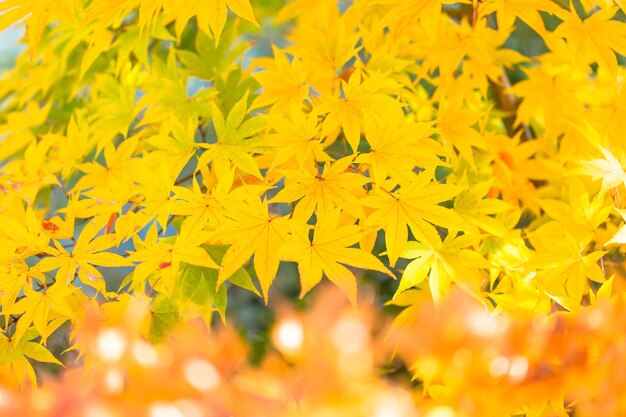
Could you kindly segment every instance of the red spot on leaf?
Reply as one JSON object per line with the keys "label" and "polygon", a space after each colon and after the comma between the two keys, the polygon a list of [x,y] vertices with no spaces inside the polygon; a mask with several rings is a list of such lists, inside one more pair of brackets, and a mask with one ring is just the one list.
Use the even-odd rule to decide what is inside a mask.
{"label": "red spot on leaf", "polygon": [[43,229],[50,232],[57,232],[59,229],[59,227],[55,224],[49,221],[45,220],[41,222],[41,224]]}

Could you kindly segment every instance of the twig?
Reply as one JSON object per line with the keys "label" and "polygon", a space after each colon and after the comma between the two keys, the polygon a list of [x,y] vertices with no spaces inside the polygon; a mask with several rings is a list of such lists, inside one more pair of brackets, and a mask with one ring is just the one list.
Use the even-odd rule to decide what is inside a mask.
{"label": "twig", "polygon": [[152,295],[155,290],[156,285],[157,285],[161,278],[162,277],[158,277],[155,281],[153,285],[151,287],[148,293],[147,294],[148,297],[152,296]]}

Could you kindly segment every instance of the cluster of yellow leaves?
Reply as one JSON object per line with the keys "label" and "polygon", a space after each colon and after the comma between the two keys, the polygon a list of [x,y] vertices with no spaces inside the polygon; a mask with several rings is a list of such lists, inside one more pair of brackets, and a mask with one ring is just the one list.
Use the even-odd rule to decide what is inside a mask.
{"label": "cluster of yellow leaves", "polygon": [[[153,342],[161,341],[178,322],[200,317],[209,323],[215,310],[224,318],[228,291],[235,284],[267,298],[280,268],[296,263],[302,298],[325,277],[338,286],[353,305],[357,305],[357,269],[400,279],[395,297],[416,286],[439,304],[458,286],[486,306],[525,316],[545,315],[561,308],[575,312],[597,300],[600,294],[623,290],[626,192],[626,158],[623,56],[626,52],[626,22],[618,1],[418,0],[291,1],[270,18],[288,28],[266,51],[245,40],[266,12],[244,0],[6,1],[0,3],[0,30],[23,18],[28,49],[0,79],[0,312],[5,354],[0,354],[0,372],[18,382],[35,376],[26,358],[57,362],[45,347],[48,337],[67,321],[76,326],[84,306],[96,301],[106,308],[135,297],[154,314],[143,335]],[[512,46],[523,28],[541,46],[532,52]],[[247,28],[239,20],[227,20],[228,10],[254,25]]]}

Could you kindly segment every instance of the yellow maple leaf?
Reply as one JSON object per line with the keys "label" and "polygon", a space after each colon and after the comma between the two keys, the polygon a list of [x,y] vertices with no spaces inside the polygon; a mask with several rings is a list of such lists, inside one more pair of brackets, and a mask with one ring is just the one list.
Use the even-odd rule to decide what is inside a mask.
{"label": "yellow maple leaf", "polygon": [[377,189],[376,193],[362,200],[362,204],[376,209],[365,221],[366,226],[375,226],[383,228],[385,232],[385,242],[390,263],[393,267],[400,254],[405,248],[408,237],[408,226],[419,241],[434,247],[439,244],[440,238],[434,225],[445,227],[454,230],[465,230],[464,221],[452,210],[439,205],[439,203],[449,200],[462,191],[461,187],[455,185],[431,183],[431,175],[425,172],[419,175],[414,175],[411,180],[403,183],[397,191],[391,192],[384,189],[385,184]]}
{"label": "yellow maple leaf", "polygon": [[306,115],[299,107],[290,106],[288,115],[269,114],[268,119],[268,125],[273,126],[274,132],[263,137],[260,146],[266,146],[272,149],[273,156],[271,168],[279,166],[284,169],[290,168],[294,165],[298,168],[305,168],[314,166],[316,162],[325,162],[331,159],[324,151],[324,145],[321,140],[319,133],[320,128],[317,116],[311,113]]}
{"label": "yellow maple leaf", "polygon": [[122,195],[126,195],[131,184],[128,179],[132,169],[136,162],[132,157],[138,145],[138,139],[134,137],[123,141],[117,148],[110,142],[105,145],[104,152],[105,166],[95,162],[91,162],[78,165],[78,169],[85,173],[73,188],[73,191],[81,191],[94,188],[112,190]]}
{"label": "yellow maple leaf", "polygon": [[366,231],[358,226],[351,224],[347,225],[340,223],[341,214],[339,210],[333,210],[317,222],[313,238],[309,240],[309,227],[305,225],[297,225],[292,228],[292,239],[286,243],[281,252],[288,260],[297,261],[301,284],[301,297],[319,283],[324,275],[342,290],[353,305],[356,305],[357,288],[355,274],[342,265],[382,272],[395,279],[394,275],[384,266],[380,260],[370,253],[358,248],[350,247],[358,242],[361,237]]}
{"label": "yellow maple leaf", "polygon": [[225,220],[211,236],[210,243],[230,245],[223,258],[219,270],[218,285],[227,280],[254,255],[254,268],[261,285],[263,296],[267,302],[269,288],[276,275],[280,261],[279,250],[288,237],[287,218],[269,212],[268,202],[252,195],[243,202],[233,202],[228,206]]}
{"label": "yellow maple leaf", "polygon": [[383,120],[378,121],[366,120],[364,124],[366,140],[370,146],[370,151],[359,154],[355,161],[367,165],[375,182],[381,184],[389,176],[396,180],[401,181],[409,179],[415,166],[427,169],[432,169],[445,163],[438,157],[446,153],[440,143],[430,138],[433,132],[431,123],[415,123],[406,121],[402,112],[389,111]]}
{"label": "yellow maple leaf", "polygon": [[594,179],[600,179],[602,182],[602,193],[626,183],[626,171],[623,169],[626,164],[626,159],[621,154],[619,160],[615,154],[608,149],[598,145],[599,148],[604,158],[599,158],[588,161],[578,161],[582,167],[577,171],[583,174],[590,176]]}
{"label": "yellow maple leaf", "polygon": [[160,284],[170,296],[180,269],[181,262],[215,269],[219,267],[202,246],[208,239],[209,233],[199,228],[191,228],[188,224],[181,228],[180,233],[174,237],[168,238],[158,238],[156,225],[153,224],[148,231],[144,240],[137,238],[133,240],[137,250],[130,252],[129,260],[137,263],[132,275],[132,289],[138,292],[142,292],[147,278],[151,275],[157,273]]}
{"label": "yellow maple leaf", "polygon": [[217,175],[224,175],[230,170],[231,164],[248,174],[253,175],[258,178],[262,178],[259,168],[252,155],[256,139],[251,138],[266,127],[266,118],[261,115],[254,116],[245,121],[244,120],[248,110],[248,91],[243,98],[234,105],[226,119],[218,107],[212,102],[212,118],[217,137],[217,143],[211,144],[198,144],[207,150],[198,158],[198,165],[202,166],[211,162],[213,168]]}
{"label": "yellow maple leaf", "polygon": [[393,85],[392,81],[386,79],[383,74],[372,74],[362,81],[363,73],[359,69],[352,73],[347,83],[341,80],[343,97],[330,97],[314,107],[314,113],[319,114],[326,114],[322,127],[322,135],[325,136],[341,127],[345,137],[351,148],[353,153],[357,153],[364,121],[370,119],[381,120],[388,111],[400,111],[399,104],[383,91]]}
{"label": "yellow maple leaf", "polygon": [[572,179],[569,185],[569,203],[554,199],[544,199],[540,201],[541,206],[548,216],[557,222],[566,230],[580,242],[588,242],[599,236],[597,231],[600,227],[607,219],[612,208],[612,202],[607,194],[599,193],[593,198],[580,180]]}
{"label": "yellow maple leaf", "polygon": [[482,134],[472,126],[477,125],[481,117],[481,113],[473,109],[462,107],[462,103],[458,100],[445,102],[441,102],[437,116],[437,130],[446,146],[456,148],[459,152],[461,157],[469,163],[471,167],[475,167],[475,162],[472,148],[486,149],[486,143]]}
{"label": "yellow maple leaf", "polygon": [[[33,290],[30,286],[26,286],[24,291],[25,297],[14,304],[9,311],[12,314],[21,314],[16,326],[15,332],[13,338],[19,341],[27,332],[31,325],[33,325],[42,338],[44,344],[49,335],[61,324],[65,321],[75,316],[76,313],[68,302],[67,298],[80,290],[76,287],[61,281],[59,281],[39,291]],[[57,322],[54,327],[50,327],[49,323],[56,315],[60,315],[64,318],[61,322]]]}
{"label": "yellow maple leaf", "polygon": [[57,241],[53,240],[56,250],[52,249],[52,255],[41,259],[37,265],[38,269],[43,272],[57,270],[56,275],[57,282],[62,283],[72,282],[77,274],[83,284],[94,288],[101,292],[106,292],[106,286],[101,272],[95,266],[111,267],[132,266],[130,262],[120,255],[105,251],[115,245],[116,239],[113,234],[96,235],[101,230],[101,226],[94,222],[90,222],[82,230],[71,251],[69,251]]}
{"label": "yellow maple leaf", "polygon": [[605,282],[605,276],[597,262],[606,252],[598,250],[587,254],[584,250],[585,243],[578,240],[558,223],[553,221],[545,224],[540,227],[533,233],[529,235],[530,242],[535,250],[533,258],[526,264],[526,268],[538,270],[535,284],[544,290],[546,294],[552,298],[558,303],[569,310],[579,310],[582,297],[589,292],[588,279],[600,283]]}
{"label": "yellow maple leaf", "polygon": [[545,68],[524,68],[527,78],[515,84],[510,91],[523,99],[519,106],[516,116],[516,126],[522,122],[528,123],[539,118],[545,123],[547,129],[561,129],[566,121],[576,124],[579,120],[582,107],[576,96],[576,92],[584,87],[584,83],[570,71],[564,72],[552,71],[549,66]]}
{"label": "yellow maple leaf", "polygon": [[[559,17],[564,21],[553,31],[554,35],[566,39],[568,56],[575,64],[587,65],[596,62],[603,68],[613,74],[617,74],[617,58],[614,51],[621,55],[626,55],[626,28],[622,22],[612,19],[617,11],[618,7],[608,7],[597,11],[585,19],[581,19],[575,11],[568,13],[561,13]],[[550,37],[546,37],[549,46]]]}
{"label": "yellow maple leaf", "polygon": [[258,23],[255,18],[253,10],[249,0],[209,0],[205,1],[190,1],[177,2],[183,7],[195,11],[198,21],[199,27],[208,33],[208,28],[212,32],[215,39],[215,45],[218,45],[221,35],[227,19],[227,10],[229,9],[234,13],[252,23],[258,27]]}
{"label": "yellow maple leaf", "polygon": [[12,261],[20,259],[25,259],[36,254],[50,254],[55,252],[54,249],[47,247],[50,239],[48,234],[44,232],[42,224],[36,217],[33,210],[29,207],[25,211],[20,203],[19,208],[16,213],[4,213],[0,214],[0,261]]}
{"label": "yellow maple leaf", "polygon": [[289,203],[298,201],[292,216],[306,222],[314,212],[320,217],[323,217],[336,208],[340,208],[356,216],[360,214],[360,208],[357,197],[359,190],[363,192],[362,186],[369,181],[365,176],[347,171],[354,159],[350,155],[331,164],[326,162],[321,173],[308,171],[304,169],[296,170],[285,170],[285,187],[272,199],[272,203]]}
{"label": "yellow maple leaf", "polygon": [[538,0],[483,0],[478,2],[479,16],[487,16],[495,11],[497,18],[498,28],[509,28],[513,26],[517,18],[520,19],[535,31],[541,35],[545,34],[544,23],[539,11],[543,11],[560,15],[560,7],[555,3]]}
{"label": "yellow maple leaf", "polygon": [[171,189],[174,194],[173,201],[168,206],[168,212],[174,215],[179,215],[186,216],[184,220],[184,224],[192,229],[203,229],[207,226],[214,228],[218,226],[223,220],[225,212],[225,203],[229,201],[233,198],[230,192],[233,185],[235,170],[234,168],[217,178],[214,173],[206,166],[201,166],[200,169],[202,180],[202,188],[197,180],[196,175],[198,173],[193,173],[191,179],[191,188],[184,186],[175,186]]}
{"label": "yellow maple leaf", "polygon": [[309,86],[307,80],[307,74],[301,68],[300,60],[295,58],[290,62],[285,52],[273,46],[274,59],[268,58],[259,58],[254,61],[254,65],[263,68],[263,70],[252,74],[252,77],[258,81],[263,88],[262,92],[254,101],[250,108],[264,107],[270,104],[274,104],[273,108],[278,108],[282,109],[292,105],[300,107],[304,101],[309,98]]}
{"label": "yellow maple leaf", "polygon": [[481,287],[487,275],[480,271],[489,267],[489,263],[477,252],[467,248],[475,243],[474,238],[468,235],[458,236],[449,233],[443,243],[440,239],[432,246],[420,242],[412,241],[408,242],[404,251],[399,255],[403,258],[413,259],[404,270],[396,295],[414,286],[418,285],[428,277],[431,295],[436,303],[449,293],[451,286],[453,282],[481,301]]}

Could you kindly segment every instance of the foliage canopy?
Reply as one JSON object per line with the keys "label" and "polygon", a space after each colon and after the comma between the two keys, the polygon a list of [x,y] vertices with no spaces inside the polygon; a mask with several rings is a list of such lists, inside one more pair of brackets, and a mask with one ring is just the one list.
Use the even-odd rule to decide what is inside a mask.
{"label": "foliage canopy", "polygon": [[[626,191],[625,93],[626,20],[622,0],[321,0],[265,1],[229,0],[1,0],[0,31],[20,22],[25,25],[24,51],[0,77],[0,380],[5,387],[38,385],[32,361],[59,364],[63,355],[76,350],[85,364],[32,395],[45,395],[83,384],[90,369],[106,382],[89,393],[103,416],[150,412],[153,417],[220,413],[244,415],[320,415],[325,412],[380,416],[524,415],[624,415],[626,405],[617,395],[626,383],[607,363],[626,365],[623,310]],[[209,335],[188,323],[227,321],[227,303],[245,291],[270,304],[280,281],[297,281],[301,299],[326,278],[344,295],[325,293],[309,312],[280,314],[272,342],[281,355],[259,359],[261,376],[245,364],[245,346],[228,330]],[[143,382],[166,377],[176,381],[169,392],[157,383],[145,404],[129,406]],[[19,394],[0,391],[0,410],[38,410]],[[373,393],[400,407],[394,413],[354,398]],[[178,357],[175,370],[145,371],[168,355]],[[174,402],[191,394],[186,383],[213,402],[209,406],[198,397],[185,406]],[[316,369],[329,385],[301,388]],[[232,383],[222,402],[211,396],[224,378]],[[302,335],[317,333],[320,341],[320,356]],[[116,411],[106,402],[118,394],[129,400]],[[391,362],[395,368],[387,379],[376,372]],[[399,363],[406,367],[414,386],[404,381]],[[74,399],[78,416],[88,404]],[[601,388],[607,378],[616,384],[609,390]],[[362,342],[340,338],[342,330]],[[348,321],[334,323],[331,311]],[[227,398],[246,397],[240,405]],[[582,390],[583,377],[592,382]]]}

